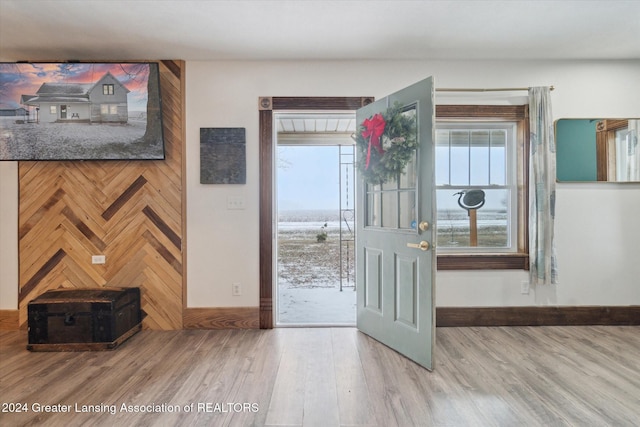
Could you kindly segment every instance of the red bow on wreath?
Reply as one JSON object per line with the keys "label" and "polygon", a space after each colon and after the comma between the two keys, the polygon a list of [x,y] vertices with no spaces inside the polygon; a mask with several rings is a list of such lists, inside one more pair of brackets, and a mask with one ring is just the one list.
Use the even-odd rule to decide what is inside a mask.
{"label": "red bow on wreath", "polygon": [[369,141],[365,169],[368,169],[370,161],[371,151],[372,146],[375,147],[380,155],[384,154],[384,151],[381,145],[380,140],[385,128],[386,123],[382,115],[378,113],[374,115],[371,119],[365,119],[362,125],[366,128],[361,135],[365,138],[370,137]]}

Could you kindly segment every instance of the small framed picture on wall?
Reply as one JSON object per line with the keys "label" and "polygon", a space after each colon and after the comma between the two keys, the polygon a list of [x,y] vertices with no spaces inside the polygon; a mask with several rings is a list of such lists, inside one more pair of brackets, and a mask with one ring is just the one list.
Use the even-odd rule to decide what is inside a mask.
{"label": "small framed picture on wall", "polygon": [[200,180],[201,184],[246,184],[246,143],[245,128],[200,128]]}

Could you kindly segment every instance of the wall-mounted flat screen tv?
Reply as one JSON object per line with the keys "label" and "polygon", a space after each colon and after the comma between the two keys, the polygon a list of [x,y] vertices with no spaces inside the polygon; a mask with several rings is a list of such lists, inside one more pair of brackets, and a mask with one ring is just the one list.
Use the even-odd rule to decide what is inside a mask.
{"label": "wall-mounted flat screen tv", "polygon": [[0,160],[10,161],[21,160],[156,160],[165,159],[158,64],[150,62],[124,62],[120,63],[0,63]]}

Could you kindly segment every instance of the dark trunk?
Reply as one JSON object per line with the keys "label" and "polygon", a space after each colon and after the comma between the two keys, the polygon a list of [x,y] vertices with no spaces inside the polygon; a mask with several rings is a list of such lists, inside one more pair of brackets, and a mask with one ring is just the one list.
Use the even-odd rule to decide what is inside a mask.
{"label": "dark trunk", "polygon": [[149,145],[160,144],[162,140],[162,126],[160,105],[159,80],[158,64],[150,64],[148,80],[148,91],[147,114],[147,124],[145,134],[143,138],[145,143]]}

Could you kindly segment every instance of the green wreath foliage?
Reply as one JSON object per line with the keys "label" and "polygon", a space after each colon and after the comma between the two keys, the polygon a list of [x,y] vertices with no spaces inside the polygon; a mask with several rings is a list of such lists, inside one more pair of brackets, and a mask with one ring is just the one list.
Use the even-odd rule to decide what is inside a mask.
{"label": "green wreath foliage", "polygon": [[366,128],[365,124],[360,124],[356,136],[356,146],[358,157],[357,168],[366,182],[375,185],[394,180],[404,171],[407,164],[414,156],[415,151],[418,146],[417,133],[417,119],[415,113],[416,109],[406,111],[401,104],[396,103],[381,114],[385,122],[385,127],[380,139],[380,143],[384,151],[382,154],[372,147],[370,151],[370,158],[368,168],[366,164],[367,154],[369,150],[370,138],[366,138],[362,135]]}

